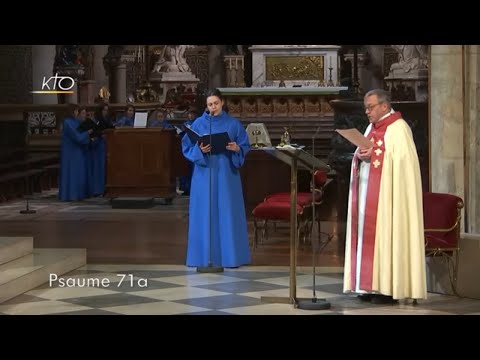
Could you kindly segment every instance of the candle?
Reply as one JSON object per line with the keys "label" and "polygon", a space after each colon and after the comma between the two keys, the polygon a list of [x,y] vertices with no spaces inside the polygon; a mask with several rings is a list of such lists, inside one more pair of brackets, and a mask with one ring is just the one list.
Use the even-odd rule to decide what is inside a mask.
{"label": "candle", "polygon": [[330,55],[329,60],[329,68],[332,68],[332,58]]}

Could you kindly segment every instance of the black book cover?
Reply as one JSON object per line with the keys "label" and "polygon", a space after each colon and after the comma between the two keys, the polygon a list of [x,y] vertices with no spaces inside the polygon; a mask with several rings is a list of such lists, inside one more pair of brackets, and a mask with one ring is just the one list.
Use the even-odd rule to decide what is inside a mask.
{"label": "black book cover", "polygon": [[218,133],[208,134],[201,135],[194,131],[190,126],[186,125],[185,130],[192,142],[207,144],[210,144],[211,140],[211,154],[217,154],[226,151],[226,147],[231,140],[227,132]]}
{"label": "black book cover", "polygon": [[100,137],[105,129],[109,128],[113,128],[113,126],[111,126],[106,122],[99,122],[97,125],[92,119],[88,118],[81,122],[77,129],[81,132],[83,132],[87,131],[91,129],[93,130],[92,134],[89,136],[94,137]]}

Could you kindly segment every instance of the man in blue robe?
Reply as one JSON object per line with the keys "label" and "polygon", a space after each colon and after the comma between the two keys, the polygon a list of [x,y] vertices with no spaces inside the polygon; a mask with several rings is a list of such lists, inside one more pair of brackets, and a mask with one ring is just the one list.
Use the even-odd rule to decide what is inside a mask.
{"label": "man in blue robe", "polygon": [[87,168],[87,155],[88,147],[91,141],[90,135],[94,130],[90,130],[81,132],[78,128],[82,120],[86,119],[86,109],[76,107],[73,111],[73,117],[69,117],[64,120],[61,144],[60,163],[59,190],[59,199],[62,201],[77,201],[82,200],[90,196],[88,187]]}
{"label": "man in blue robe", "polygon": [[250,149],[248,136],[241,122],[222,111],[223,101],[221,93],[216,89],[207,93],[207,106],[210,113],[206,112],[192,124],[192,129],[200,134],[216,133],[227,132],[231,141],[222,153],[210,154],[211,146],[206,144],[193,142],[187,134],[182,137],[182,148],[184,156],[194,163],[194,167],[190,198],[189,227],[187,257],[187,266],[219,266],[232,268],[251,263],[245,208],[240,173],[239,169],[244,163],[246,155]]}

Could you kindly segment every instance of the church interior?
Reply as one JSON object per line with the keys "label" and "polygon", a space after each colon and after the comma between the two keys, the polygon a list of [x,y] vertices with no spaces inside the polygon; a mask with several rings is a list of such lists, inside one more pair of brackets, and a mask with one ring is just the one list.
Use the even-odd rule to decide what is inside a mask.
{"label": "church interior", "polygon": [[[477,170],[480,160],[480,47],[474,45],[0,45],[0,315],[74,314],[83,315],[324,315],[429,315],[480,314],[480,284],[475,277],[480,268],[480,177]],[[346,227],[351,165],[355,147],[335,130],[355,128],[363,133],[369,124],[362,97],[372,88],[390,91],[393,109],[400,111],[411,128],[419,160],[424,203],[425,228],[445,232],[449,246],[425,247],[428,299],[381,306],[360,301],[354,296],[343,293]],[[252,264],[204,274],[186,265],[191,174],[189,163],[182,153],[182,124],[204,114],[207,90],[219,88],[225,99],[225,110],[245,127],[251,148],[240,171]],[[101,191],[79,200],[61,200],[60,187],[62,132],[74,104],[84,108],[90,120],[105,103],[113,124],[121,124],[131,105],[135,113],[131,127],[104,128],[106,148],[103,156],[105,176],[101,181]],[[312,310],[299,309],[293,300],[297,299],[322,299],[329,307]],[[266,197],[278,193],[286,194],[282,209],[264,209]],[[302,156],[285,155],[289,150],[301,148]],[[299,201],[301,193],[309,200],[307,206]],[[272,297],[282,301],[265,301]]]}

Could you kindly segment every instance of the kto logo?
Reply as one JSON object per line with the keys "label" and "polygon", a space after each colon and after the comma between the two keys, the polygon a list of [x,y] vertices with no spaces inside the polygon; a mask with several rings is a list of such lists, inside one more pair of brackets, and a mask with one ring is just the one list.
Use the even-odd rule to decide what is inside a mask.
{"label": "kto logo", "polygon": [[[55,76],[51,76],[47,81],[47,77],[43,77],[42,90],[35,91],[31,91],[31,93],[42,94],[74,94],[73,88],[75,84],[75,80],[71,77],[65,76],[58,76],[58,73],[56,73]],[[53,83],[50,82],[53,80]]]}

